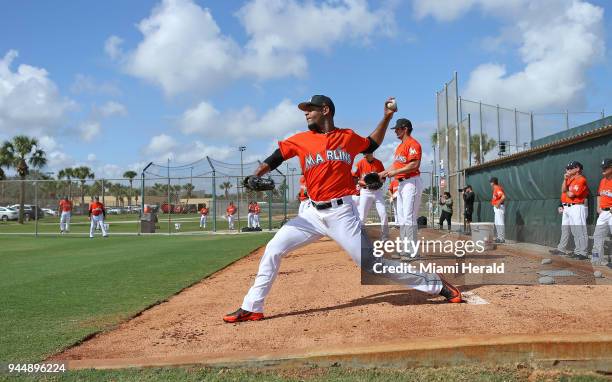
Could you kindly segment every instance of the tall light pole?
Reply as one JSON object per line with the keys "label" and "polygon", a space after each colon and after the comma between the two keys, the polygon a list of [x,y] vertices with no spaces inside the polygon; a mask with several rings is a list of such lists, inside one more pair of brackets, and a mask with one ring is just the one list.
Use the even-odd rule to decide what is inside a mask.
{"label": "tall light pole", "polygon": [[[244,179],[243,170],[243,153],[246,149],[246,146],[239,146],[238,148],[240,152],[240,165],[241,177],[240,182],[237,183],[240,184],[241,184],[243,179]],[[241,194],[239,198],[239,202],[241,198]],[[238,211],[240,208],[240,206],[238,206]],[[239,216],[238,214],[238,218],[239,220]],[[237,213],[240,214],[240,212]]]}

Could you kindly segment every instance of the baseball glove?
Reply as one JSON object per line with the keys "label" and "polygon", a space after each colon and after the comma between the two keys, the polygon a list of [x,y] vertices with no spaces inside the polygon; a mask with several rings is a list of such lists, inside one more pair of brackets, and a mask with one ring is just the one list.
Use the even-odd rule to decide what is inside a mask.
{"label": "baseball glove", "polygon": [[376,190],[380,189],[383,185],[383,184],[380,177],[378,173],[374,172],[373,172],[366,174],[363,179],[366,184],[367,188],[371,190]]}
{"label": "baseball glove", "polygon": [[243,181],[244,187],[250,190],[255,191],[267,191],[272,190],[276,187],[273,179],[269,178],[263,178],[255,175],[251,175],[246,177]]}

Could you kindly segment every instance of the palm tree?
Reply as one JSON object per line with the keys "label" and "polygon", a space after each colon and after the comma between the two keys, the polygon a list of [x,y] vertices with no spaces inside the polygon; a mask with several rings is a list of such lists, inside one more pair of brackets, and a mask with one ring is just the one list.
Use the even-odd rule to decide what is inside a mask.
{"label": "palm tree", "polygon": [[229,182],[224,182],[219,186],[223,191],[224,189],[225,199],[228,200],[229,200],[229,189],[233,187],[232,183],[228,181]]}
{"label": "palm tree", "polygon": [[[123,175],[124,178],[128,178],[130,187],[130,191],[128,195],[128,205],[132,205],[131,199],[133,192],[133,180],[137,175],[138,174],[134,171],[129,170],[129,171],[124,172]],[[135,195],[136,199],[136,203],[138,203],[138,197],[139,196]]]}
{"label": "palm tree", "polygon": [[95,175],[88,166],[81,166],[73,169],[73,177],[79,179],[81,186],[81,208],[84,208],[85,187],[86,179],[94,179]]}
{"label": "palm tree", "polygon": [[71,180],[74,176],[74,169],[72,168],[66,168],[59,171],[57,176],[60,180],[65,178],[68,182],[68,197],[71,201],[72,198],[71,189]]}
{"label": "palm tree", "polygon": [[165,196],[167,197],[168,188],[166,184],[159,183],[155,183],[152,188],[154,195],[159,196]]}
{"label": "palm tree", "polygon": [[188,183],[184,185],[183,188],[185,191],[185,195],[187,199],[187,205],[189,202],[189,198],[190,200],[193,196],[193,191],[195,190],[195,186],[193,184],[189,183]]}
{"label": "palm tree", "polygon": [[[484,158],[480,158],[480,134],[476,134],[471,136],[470,141],[470,147],[471,151],[474,155],[474,158],[477,165],[481,164]],[[494,138],[489,138],[486,133],[482,133],[482,149],[483,157],[497,146],[497,142]]]}
{"label": "palm tree", "polygon": [[[0,200],[1,202],[4,198],[5,189],[5,185],[3,181],[6,179],[6,176],[4,171],[1,166],[0,169],[0,182],[1,189],[0,196]],[[1,159],[0,162],[1,164]]]}
{"label": "palm tree", "polygon": [[29,172],[30,168],[41,168],[45,166],[47,161],[45,152],[39,148],[37,139],[21,135],[22,136],[16,136],[10,141],[5,141],[0,150],[0,158],[2,166],[14,166],[21,180],[19,202],[20,206],[19,213],[19,224],[23,224],[23,213],[25,198],[25,179]]}

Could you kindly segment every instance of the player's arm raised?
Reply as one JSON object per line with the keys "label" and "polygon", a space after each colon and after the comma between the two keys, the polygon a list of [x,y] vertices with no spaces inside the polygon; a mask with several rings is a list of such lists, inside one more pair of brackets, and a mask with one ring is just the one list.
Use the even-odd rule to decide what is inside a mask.
{"label": "player's arm raised", "polygon": [[376,143],[377,147],[381,145],[384,139],[389,123],[397,109],[391,109],[387,107],[387,103],[393,101],[394,103],[395,98],[390,96],[385,102],[383,119],[379,123],[376,128],[369,136],[370,139]]}

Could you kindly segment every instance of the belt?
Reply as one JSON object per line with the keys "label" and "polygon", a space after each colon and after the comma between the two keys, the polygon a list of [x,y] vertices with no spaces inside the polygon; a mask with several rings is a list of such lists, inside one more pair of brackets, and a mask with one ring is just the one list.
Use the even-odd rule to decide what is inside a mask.
{"label": "belt", "polygon": [[570,207],[576,205],[585,205],[582,203],[563,203],[562,205],[565,207]]}
{"label": "belt", "polygon": [[418,175],[415,175],[413,176],[401,178],[396,179],[399,181],[397,182],[402,182],[409,179],[416,177]]}
{"label": "belt", "polygon": [[607,208],[603,208],[600,210],[605,211],[611,211],[611,208],[609,207]]}
{"label": "belt", "polygon": [[325,202],[317,203],[311,200],[311,205],[317,209],[318,210],[323,210],[328,209],[334,206],[334,202],[336,206],[339,206],[344,204],[344,202],[342,198],[337,198],[339,199],[333,199],[329,202]]}

